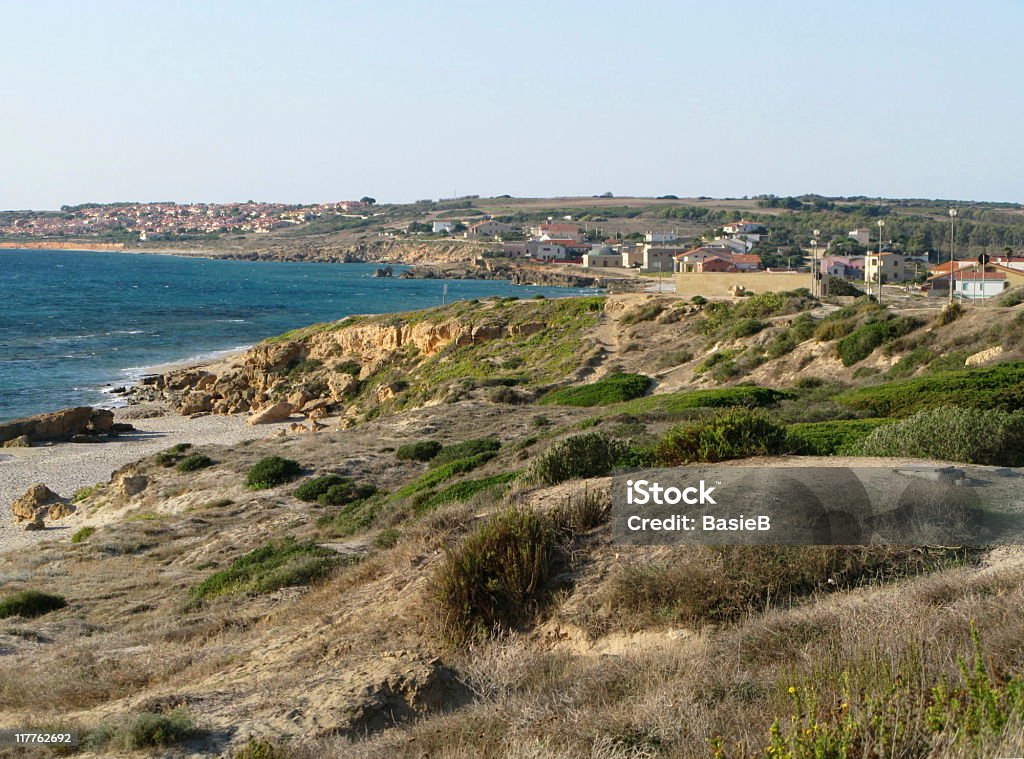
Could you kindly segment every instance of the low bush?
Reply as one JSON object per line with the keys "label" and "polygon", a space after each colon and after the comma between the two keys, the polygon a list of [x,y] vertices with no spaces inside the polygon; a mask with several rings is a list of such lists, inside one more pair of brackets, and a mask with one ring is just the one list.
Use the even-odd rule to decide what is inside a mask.
{"label": "low bush", "polygon": [[943,327],[956,321],[962,317],[967,311],[961,303],[951,303],[944,307],[934,321],[935,327]]}
{"label": "low bush", "polygon": [[193,453],[186,456],[178,462],[175,468],[177,471],[185,473],[196,471],[213,466],[215,462],[208,456],[198,453]]}
{"label": "low bush", "polygon": [[0,619],[15,616],[30,618],[38,617],[53,611],[66,607],[67,603],[63,596],[48,593],[34,590],[23,590],[4,597],[0,602]]}
{"label": "low bush", "polygon": [[76,544],[84,541],[97,531],[95,527],[88,526],[78,529],[71,537],[71,542]]}
{"label": "low bush", "polygon": [[172,467],[181,459],[185,452],[192,447],[192,443],[180,443],[156,454],[155,459],[157,463],[166,468]]}
{"label": "low bush", "polygon": [[802,455],[830,456],[835,455],[856,455],[857,446],[875,430],[882,425],[894,422],[890,419],[852,419],[794,424],[787,427],[787,447],[791,453]]}
{"label": "low bush", "polygon": [[93,751],[109,749],[119,749],[125,751],[134,751],[150,748],[165,748],[181,742],[195,734],[194,722],[188,712],[182,707],[166,714],[160,714],[149,712],[142,712],[126,718],[119,723],[103,725],[88,734],[83,743],[86,748]]}
{"label": "low bush", "polygon": [[90,497],[105,487],[103,483],[98,483],[96,484],[82,487],[75,491],[71,499],[72,503],[78,503]]}
{"label": "low bush", "polygon": [[317,497],[317,501],[320,505],[335,506],[343,505],[367,499],[377,492],[376,486],[371,483],[355,483],[348,479],[342,482],[333,484],[324,492]]}
{"label": "low bush", "polygon": [[432,458],[431,465],[436,467],[462,459],[472,458],[480,456],[486,456],[490,458],[497,454],[501,446],[500,441],[492,437],[473,439],[445,446]]}
{"label": "low bush", "polygon": [[748,317],[739,320],[735,323],[730,332],[731,337],[739,339],[755,335],[767,327],[766,323],[758,319]]}
{"label": "low bush", "polygon": [[322,367],[323,362],[317,359],[307,359],[300,362],[287,371],[287,376],[290,380],[302,375],[316,370]]}
{"label": "low bush", "polygon": [[836,396],[838,402],[874,417],[904,417],[925,409],[953,406],[1010,411],[1024,409],[1024,363],[1014,362],[983,368],[930,373],[923,376],[847,391]]}
{"label": "low bush", "polygon": [[532,478],[544,484],[551,485],[569,480],[602,476],[610,473],[612,469],[624,460],[629,450],[628,444],[615,440],[601,432],[590,432],[568,437],[555,443],[534,462],[531,472]]}
{"label": "low bush", "polygon": [[511,387],[505,386],[498,386],[490,389],[487,394],[488,400],[494,403],[499,403],[513,405],[525,403],[528,399]]}
{"label": "low bush", "polygon": [[[320,518],[317,522],[317,527],[326,528],[330,535],[334,537],[346,537],[366,529],[374,523],[380,507],[380,502],[376,500],[355,499],[342,504],[341,508]],[[325,500],[320,502],[326,504],[327,496],[323,496]]]}
{"label": "low bush", "polygon": [[872,546],[858,547],[830,546],[687,546],[660,560],[622,564],[614,570],[596,598],[611,624],[637,630],[654,625],[696,625],[735,622],[752,612],[760,612],[772,605],[784,607],[815,593],[845,589],[877,581],[902,578],[960,561],[962,554],[949,550],[924,551],[911,547]]}
{"label": "low bush", "polygon": [[351,480],[336,474],[326,474],[311,479],[301,484],[293,494],[296,498],[305,502],[315,502],[318,498],[326,493],[331,487],[343,484]]}
{"label": "low bush", "polygon": [[396,452],[396,457],[400,460],[429,461],[435,457],[442,450],[442,446],[438,441],[429,440],[400,445]]}
{"label": "low bush", "polygon": [[887,319],[868,322],[856,329],[840,340],[837,346],[837,354],[844,366],[849,367],[868,357],[874,350],[885,343],[908,333],[922,326],[922,322],[918,319],[911,317],[895,317]]}
{"label": "low bush", "polygon": [[459,482],[442,489],[417,504],[417,511],[421,512],[431,510],[448,503],[466,501],[481,493],[506,485],[518,476],[519,472],[506,472],[478,479]]}
{"label": "low bush", "polygon": [[257,490],[270,488],[292,481],[301,475],[301,467],[298,462],[277,456],[263,458],[248,470],[246,485],[251,489]]}
{"label": "low bush", "polygon": [[532,621],[547,605],[551,596],[549,582],[562,558],[555,526],[534,511],[510,509],[494,515],[478,527],[447,554],[433,581],[434,594],[440,613],[442,636],[452,644],[461,645],[520,627]]}
{"label": "low bush", "polygon": [[830,296],[845,296],[862,297],[865,293],[849,281],[838,277],[830,276],[827,283],[827,291]]}
{"label": "low bush", "polygon": [[861,456],[882,456],[924,457],[956,462],[1005,466],[1024,466],[1024,412],[1009,412],[971,408],[946,407],[922,411],[911,417],[893,424],[881,426],[864,439],[856,449]]}
{"label": "low bush", "polygon": [[346,360],[336,363],[334,366],[334,371],[341,374],[347,374],[353,376],[358,376],[361,371],[361,366],[359,362],[354,360]]}
{"label": "low bush", "polygon": [[576,387],[565,388],[549,392],[540,399],[540,403],[547,404],[587,407],[608,405],[638,398],[646,393],[651,383],[650,377],[638,374],[620,373],[612,373],[593,383]]}
{"label": "low bush", "polygon": [[669,430],[655,448],[655,455],[659,465],[672,466],[694,462],[714,462],[753,456],[779,454],[786,450],[786,429],[772,420],[762,412],[748,409],[738,408],[719,412],[712,416],[684,423]]}
{"label": "low bush", "polygon": [[189,591],[193,599],[206,600],[229,594],[260,594],[286,587],[307,584],[327,573],[342,560],[337,552],[317,546],[310,542],[298,542],[291,538],[273,541],[234,560],[228,568],[213,574]]}
{"label": "low bush", "polygon": [[545,415],[539,415],[534,417],[531,421],[531,426],[538,428],[546,427],[551,425],[552,423],[551,419]]}

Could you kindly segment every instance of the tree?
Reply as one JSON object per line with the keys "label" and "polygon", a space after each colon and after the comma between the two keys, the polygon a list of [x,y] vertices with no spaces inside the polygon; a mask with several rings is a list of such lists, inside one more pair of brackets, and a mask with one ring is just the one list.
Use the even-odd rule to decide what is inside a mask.
{"label": "tree", "polygon": [[376,204],[376,199],[368,196],[363,196],[360,200],[361,203],[372,205]]}

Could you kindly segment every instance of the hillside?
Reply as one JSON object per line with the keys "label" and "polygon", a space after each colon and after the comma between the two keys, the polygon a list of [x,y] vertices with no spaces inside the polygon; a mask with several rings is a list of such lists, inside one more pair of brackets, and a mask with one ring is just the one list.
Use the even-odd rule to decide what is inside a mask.
{"label": "hillside", "polygon": [[[82,755],[222,755],[243,759],[301,757],[555,757],[826,756],[1016,755],[1024,749],[1024,554],[1019,547],[924,546],[635,548],[613,543],[608,522],[608,475],[614,465],[754,460],[774,465],[948,460],[985,466],[1021,466],[1024,350],[1021,307],[995,304],[953,312],[911,304],[883,309],[867,299],[819,302],[799,291],[708,303],[646,293],[550,300],[488,299],[398,315],[353,317],[271,338],[229,362],[151,378],[135,397],[189,414],[254,412],[285,402],[294,414],[291,433],[235,446],[183,446],[132,464],[80,498],[69,536],[0,556],[3,599],[23,590],[59,594],[68,605],[43,613],[6,614],[0,632],[0,727],[63,724],[88,734]],[[955,447],[943,439],[952,413],[969,420]]]}

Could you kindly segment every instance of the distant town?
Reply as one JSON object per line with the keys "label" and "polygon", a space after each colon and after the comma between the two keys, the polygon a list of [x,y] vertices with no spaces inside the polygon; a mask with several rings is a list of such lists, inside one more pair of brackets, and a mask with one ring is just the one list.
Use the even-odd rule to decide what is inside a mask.
{"label": "distant town", "polygon": [[[956,256],[952,250],[957,214],[926,201],[928,217],[890,216],[890,228],[880,218],[894,212],[890,206],[850,198],[843,204],[811,195],[802,199],[759,196],[748,203],[758,209],[781,209],[785,215],[758,214],[746,219],[738,210],[724,211],[679,204],[667,209],[679,216],[664,215],[665,206],[645,207],[662,214],[645,230],[632,215],[628,232],[616,228],[615,208],[581,209],[579,214],[539,215],[538,211],[499,214],[481,211],[478,195],[379,207],[373,197],[354,200],[302,205],[260,202],[179,204],[172,202],[91,204],[61,207],[60,211],[0,211],[0,246],[68,244],[88,238],[106,246],[145,248],[155,244],[203,241],[295,230],[295,235],[318,235],[345,230],[378,240],[442,243],[478,243],[466,248],[467,262],[478,255],[482,244],[485,256],[524,262],[672,277],[677,294],[726,297],[751,292],[807,287],[816,295],[863,292],[880,294],[883,285],[932,296],[985,300],[1024,282],[1024,258],[1005,242],[1019,242],[1016,228],[1018,207],[966,210]],[[794,225],[800,214],[832,213],[827,232],[812,228],[810,220]],[[850,211],[873,226],[839,227],[834,221]],[[690,225],[686,232],[668,228],[675,217]],[[888,239],[883,232],[902,224],[900,239]],[[618,202],[607,192],[601,202]],[[674,195],[655,199],[680,201]]]}
{"label": "distant town", "polygon": [[373,199],[367,198],[362,200],[308,205],[299,205],[253,202],[222,204],[205,203],[181,204],[170,202],[107,204],[88,204],[62,207],[61,212],[15,211],[0,212],[0,236],[51,237],[84,236],[118,232],[130,233],[140,241],[155,240],[183,235],[218,235],[232,233],[267,233],[272,230],[295,226],[325,217],[338,216],[365,218],[367,209],[373,206]]}

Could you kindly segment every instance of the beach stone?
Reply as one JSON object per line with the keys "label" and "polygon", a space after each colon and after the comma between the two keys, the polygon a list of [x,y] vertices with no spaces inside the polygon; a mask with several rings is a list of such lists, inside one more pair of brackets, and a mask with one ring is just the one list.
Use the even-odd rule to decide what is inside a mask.
{"label": "beach stone", "polygon": [[214,399],[210,394],[198,392],[191,392],[184,397],[179,408],[179,413],[184,416],[190,416],[197,413],[213,411]]}
{"label": "beach stone", "polygon": [[274,423],[285,421],[291,416],[294,411],[293,407],[289,402],[282,401],[257,412],[248,419],[248,423],[252,425]]}
{"label": "beach stone", "polygon": [[71,437],[70,442],[76,444],[93,444],[102,442],[101,438],[95,435],[89,434],[77,434]]}
{"label": "beach stone", "polygon": [[45,529],[45,524],[43,519],[44,518],[40,517],[35,520],[27,523],[24,528],[27,531],[36,531]]}
{"label": "beach stone", "polygon": [[62,501],[50,506],[48,512],[48,517],[52,520],[61,519],[76,512],[76,507],[73,505]]}
{"label": "beach stone", "polygon": [[28,435],[21,435],[3,443],[2,447],[7,448],[24,448],[31,447],[31,440]]}
{"label": "beach stone", "polygon": [[148,477],[139,473],[135,464],[128,464],[112,474],[110,482],[115,493],[122,498],[127,499],[139,494],[147,488],[149,483]]}
{"label": "beach stone", "polygon": [[311,432],[312,430],[301,423],[292,423],[289,427],[290,432],[294,434],[305,434]]}
{"label": "beach stone", "polygon": [[90,418],[90,428],[92,432],[102,434],[110,431],[114,423],[114,416],[113,412],[107,409],[93,409]]}
{"label": "beach stone", "polygon": [[26,492],[11,504],[12,513],[16,522],[26,521],[31,522],[42,521],[44,514],[48,513],[50,507],[63,501],[60,496],[51,490],[43,482],[31,485]]}
{"label": "beach stone", "polygon": [[112,425],[110,432],[118,434],[132,432],[136,429],[133,425],[129,423],[119,422]]}

